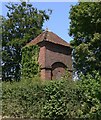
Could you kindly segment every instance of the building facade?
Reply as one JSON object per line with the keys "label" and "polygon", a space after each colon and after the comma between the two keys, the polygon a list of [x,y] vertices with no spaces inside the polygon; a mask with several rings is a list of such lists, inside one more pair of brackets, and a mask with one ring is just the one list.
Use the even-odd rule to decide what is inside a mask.
{"label": "building facade", "polygon": [[35,38],[35,39],[28,43],[28,45],[35,45],[37,44],[40,48],[39,56],[38,61],[41,68],[41,73],[40,71],[41,79],[47,80],[58,79],[60,79],[65,73],[66,69],[68,69],[68,70],[71,74],[72,77],[72,57],[71,55],[72,49],[69,43],[68,43],[58,36],[52,32],[50,32],[47,30],[45,31]]}

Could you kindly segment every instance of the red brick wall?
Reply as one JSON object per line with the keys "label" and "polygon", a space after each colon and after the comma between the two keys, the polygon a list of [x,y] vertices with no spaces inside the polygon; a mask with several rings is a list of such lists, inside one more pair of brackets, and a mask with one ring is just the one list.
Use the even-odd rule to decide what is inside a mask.
{"label": "red brick wall", "polygon": [[45,64],[46,59],[45,61],[46,55],[46,47],[44,46],[40,46],[39,57],[38,61],[41,68],[45,68],[46,64],[45,66],[46,62]]}
{"label": "red brick wall", "polygon": [[53,64],[52,67],[52,79],[60,79],[65,73],[66,66],[62,63],[57,62]]}
{"label": "red brick wall", "polygon": [[51,70],[47,69],[48,70],[44,69],[41,69],[40,76],[41,74],[41,79],[44,80],[51,80],[52,78],[51,74]]}
{"label": "red brick wall", "polygon": [[[39,64],[40,64],[42,69],[40,75],[41,73],[41,78],[44,79],[48,80],[49,79],[53,79],[57,78],[61,76],[65,73],[65,67],[63,67],[66,66],[67,66],[69,70],[72,70],[72,62],[71,53],[71,49],[67,48],[69,47],[63,47],[65,46],[58,45],[48,42],[43,42],[39,44],[40,48],[39,59]],[[56,67],[55,65],[55,68],[53,67],[54,63],[58,63]],[[59,64],[63,64],[65,65],[64,66],[62,66]]]}
{"label": "red brick wall", "polygon": [[46,65],[45,63],[46,67],[47,67],[51,66],[50,67],[56,62],[60,62],[66,65],[68,68],[69,69],[71,70],[72,69],[72,65],[71,50],[70,49],[66,47],[53,44],[49,43],[51,44],[47,43],[46,48]]}

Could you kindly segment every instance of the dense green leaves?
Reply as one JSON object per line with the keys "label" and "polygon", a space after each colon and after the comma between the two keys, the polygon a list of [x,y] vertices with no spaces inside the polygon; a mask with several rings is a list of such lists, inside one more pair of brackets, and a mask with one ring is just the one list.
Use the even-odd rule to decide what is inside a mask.
{"label": "dense green leaves", "polygon": [[100,73],[94,72],[93,73],[95,77],[92,77],[92,75],[88,74],[85,76],[81,76],[81,81],[78,81],[77,85],[79,90],[80,90],[81,97],[80,104],[81,102],[81,106],[80,110],[82,114],[81,113],[81,117],[92,118],[90,119],[100,120],[101,116],[101,76],[98,74]]}
{"label": "dense green leaves", "polygon": [[74,55],[74,60],[75,58],[74,63],[74,65],[76,69],[78,72],[78,73],[83,72],[85,74],[89,73],[92,74],[92,71],[96,70],[100,72],[101,75],[101,53],[100,55],[101,47],[101,34],[96,33],[89,43],[85,44],[87,43],[83,43],[76,47],[75,48],[73,55]]}
{"label": "dense green leaves", "polygon": [[39,47],[37,46],[27,46],[23,48],[22,49],[22,61],[21,59],[22,68],[21,69],[23,79],[24,78],[28,78],[26,79],[32,78],[38,75],[39,77],[40,67],[38,62],[39,52]]}
{"label": "dense green leaves", "polygon": [[96,77],[92,77],[92,75],[88,74],[85,76],[81,76],[81,80],[77,81],[64,80],[50,81],[40,81],[39,78],[29,79],[24,79],[21,81],[17,83],[15,82],[11,84],[7,83],[3,83],[3,94],[2,98],[3,102],[2,106],[3,108],[3,116],[15,117],[26,118],[45,118],[54,120],[55,119],[59,119],[78,118],[83,118],[83,119],[87,118],[96,120],[100,120],[101,116],[101,77],[98,72],[94,72],[95,76]]}
{"label": "dense green leaves", "polygon": [[[26,118],[41,118],[60,119],[66,119],[64,118],[73,116],[73,112],[72,115],[70,110],[71,110],[75,109],[74,104],[76,107],[75,99],[76,101],[76,96],[74,93],[75,89],[74,85],[75,86],[73,82],[65,81],[62,80],[58,81],[48,81],[44,83],[35,80],[35,77],[32,82],[32,79],[24,80],[17,83],[10,84],[8,83],[3,83],[3,116],[15,117]],[[67,87],[66,85],[67,83]]]}
{"label": "dense green leaves", "polygon": [[[34,81],[33,83],[32,79],[28,79],[26,82],[26,80],[16,83],[11,84],[9,83],[3,83],[3,95],[2,100],[3,98],[2,104],[3,110],[2,112],[3,116],[15,117],[16,119],[16,117],[25,118],[36,118],[40,117],[38,115],[40,112],[42,106],[41,104],[42,102],[41,101],[43,96],[42,85],[41,87],[40,82],[36,82]],[[38,80],[36,79],[34,78],[34,80]]]}
{"label": "dense green leaves", "polygon": [[52,81],[47,83],[49,84],[46,84],[44,89],[45,97],[45,103],[43,105],[42,112],[41,110],[42,114],[42,118],[60,119],[64,119],[68,118],[73,117],[73,114],[69,111],[72,111],[74,109],[75,112],[76,103],[75,100],[77,100],[76,94],[74,94],[75,92],[75,86],[73,82],[74,81],[59,80],[61,81]]}
{"label": "dense green leaves", "polygon": [[101,75],[101,72],[101,38],[101,3],[92,3],[86,2],[88,3],[80,3],[74,6],[72,6],[70,13],[70,20],[71,18],[70,27],[70,34],[73,38],[73,41],[72,39],[71,44],[74,48],[73,52],[74,62],[74,67],[76,72],[79,73],[87,74],[88,73],[92,73],[93,70],[96,70],[100,72]]}
{"label": "dense green leaves", "polygon": [[42,27],[44,22],[49,19],[49,15],[51,11],[47,11],[38,10],[32,6],[32,4],[24,2],[17,4],[11,3],[5,6],[8,8],[7,17],[7,19],[3,22],[2,29],[2,38],[3,52],[2,56],[3,64],[3,80],[10,80],[14,79],[19,80],[20,78],[21,72],[20,74],[21,62],[21,48],[27,44],[25,43],[27,43],[33,39],[42,32]]}

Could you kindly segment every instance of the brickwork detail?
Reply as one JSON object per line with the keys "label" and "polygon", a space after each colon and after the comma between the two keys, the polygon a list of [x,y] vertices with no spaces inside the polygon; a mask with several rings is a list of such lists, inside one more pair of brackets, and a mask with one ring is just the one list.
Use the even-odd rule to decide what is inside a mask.
{"label": "brickwork detail", "polygon": [[43,41],[44,42],[42,42],[39,44],[38,44],[40,47],[39,59],[39,63],[41,67],[41,78],[44,79],[48,80],[51,79],[60,79],[65,73],[65,69],[68,68],[68,70],[72,70],[72,62],[71,53],[71,49],[70,49],[67,47],[59,45],[56,45],[52,43]]}
{"label": "brickwork detail", "polygon": [[60,78],[64,73],[65,75],[65,69],[68,68],[68,69],[71,73],[71,77],[72,75],[72,57],[71,55],[72,49],[69,43],[68,43],[58,36],[52,32],[50,32],[46,30],[46,31],[41,34],[29,43],[26,45],[35,45],[37,44],[40,48],[39,57],[38,61],[41,68],[41,70],[40,74],[41,78],[45,80],[46,78],[46,80],[55,79],[60,79]]}

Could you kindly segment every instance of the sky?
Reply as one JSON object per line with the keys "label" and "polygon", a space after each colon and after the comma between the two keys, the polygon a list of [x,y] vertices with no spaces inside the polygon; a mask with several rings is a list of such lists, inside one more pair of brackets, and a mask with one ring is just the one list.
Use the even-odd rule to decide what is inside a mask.
{"label": "sky", "polygon": [[[30,2],[34,5],[33,6],[40,10],[46,10],[50,9],[52,10],[52,14],[50,15],[50,19],[44,23],[43,28],[44,29],[48,28],[50,32],[51,31],[53,32],[63,39],[68,42],[70,42],[70,40],[74,39],[70,37],[69,34],[69,24],[70,26],[69,12],[72,5],[76,5],[78,3],[76,2]],[[1,10],[0,11],[0,15],[3,14],[1,15],[6,16],[7,10],[8,9],[4,6],[8,3],[6,2],[1,2],[0,5]]]}

